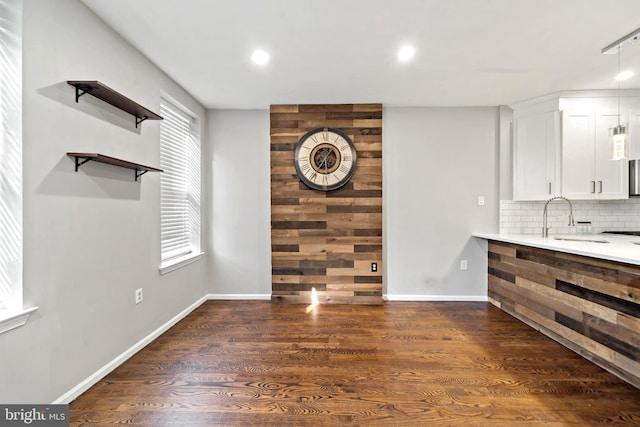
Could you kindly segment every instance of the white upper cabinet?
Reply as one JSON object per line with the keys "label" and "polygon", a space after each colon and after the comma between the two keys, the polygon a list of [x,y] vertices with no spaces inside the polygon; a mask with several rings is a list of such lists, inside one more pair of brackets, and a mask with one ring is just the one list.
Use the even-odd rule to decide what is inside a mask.
{"label": "white upper cabinet", "polygon": [[517,118],[514,122],[514,200],[546,200],[559,194],[557,150],[558,152],[558,142],[559,111],[536,114]]}
{"label": "white upper cabinet", "polygon": [[594,129],[595,118],[593,111],[580,111],[564,110],[562,114],[562,196],[572,199],[585,199],[592,198],[594,193],[594,154],[595,150]]}
{"label": "white upper cabinet", "polygon": [[562,195],[570,199],[628,199],[628,163],[627,159],[611,161],[611,149],[609,137],[611,130],[618,122],[617,112],[586,110],[563,110],[562,118]]}
{"label": "white upper cabinet", "polygon": [[629,159],[640,159],[640,110],[631,110],[629,116],[629,125],[628,129],[629,133]]}
{"label": "white upper cabinet", "polygon": [[560,92],[525,101],[513,106],[513,166],[514,200],[547,200],[555,195],[577,200],[604,199],[628,199],[629,177],[629,160],[611,160],[611,146],[610,137],[612,130],[618,123],[618,112],[622,113],[620,123],[627,126],[629,134],[629,158],[640,159],[640,90],[626,90],[621,98],[620,93],[613,90]]}

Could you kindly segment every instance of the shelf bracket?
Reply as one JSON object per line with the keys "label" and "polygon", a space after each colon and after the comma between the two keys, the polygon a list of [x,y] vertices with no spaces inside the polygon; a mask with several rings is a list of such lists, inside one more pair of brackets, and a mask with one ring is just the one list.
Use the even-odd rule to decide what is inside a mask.
{"label": "shelf bracket", "polygon": [[135,169],[135,181],[139,181],[137,180],[143,175],[149,171],[145,170],[141,170]]}
{"label": "shelf bracket", "polygon": [[77,104],[78,102],[80,97],[94,89],[94,87],[91,87],[81,88],[77,86],[75,87],[76,91],[76,95],[75,98]]}
{"label": "shelf bracket", "polygon": [[140,123],[141,125],[141,123],[149,118],[148,116],[143,116],[139,118],[137,115],[135,118],[136,123],[136,127],[137,129]]}
{"label": "shelf bracket", "polygon": [[92,159],[89,158],[81,158],[84,160],[80,161],[81,157],[77,156],[75,156],[75,172],[78,172],[79,167],[88,162]]}

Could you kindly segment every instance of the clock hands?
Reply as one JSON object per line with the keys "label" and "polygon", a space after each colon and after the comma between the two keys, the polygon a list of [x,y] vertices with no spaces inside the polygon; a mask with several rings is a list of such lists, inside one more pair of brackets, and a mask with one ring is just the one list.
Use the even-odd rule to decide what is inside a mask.
{"label": "clock hands", "polygon": [[323,148],[318,152],[318,156],[316,158],[316,167],[325,169],[325,174],[327,174],[330,168],[334,166],[336,161],[335,154],[331,149],[327,148]]}
{"label": "clock hands", "polygon": [[328,165],[330,153],[331,152],[327,149],[323,149],[320,153],[320,158],[316,163],[318,167],[323,168],[323,166],[325,170],[328,170]]}

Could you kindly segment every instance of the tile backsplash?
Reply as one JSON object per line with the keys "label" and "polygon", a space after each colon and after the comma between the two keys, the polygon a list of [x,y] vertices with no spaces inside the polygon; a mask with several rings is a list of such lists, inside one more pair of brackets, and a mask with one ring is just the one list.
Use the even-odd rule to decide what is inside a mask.
{"label": "tile backsplash", "polygon": [[[587,201],[581,200],[571,201],[576,225],[578,221],[590,221],[592,226],[592,233],[615,230],[634,231],[640,230],[640,198],[631,198],[627,200],[599,200]],[[500,233],[511,234],[538,234],[542,232],[544,201],[536,202],[525,202],[506,200],[500,200]],[[548,218],[549,234],[572,234],[577,232],[577,227],[568,227],[569,205],[565,200],[555,200],[548,205]]]}

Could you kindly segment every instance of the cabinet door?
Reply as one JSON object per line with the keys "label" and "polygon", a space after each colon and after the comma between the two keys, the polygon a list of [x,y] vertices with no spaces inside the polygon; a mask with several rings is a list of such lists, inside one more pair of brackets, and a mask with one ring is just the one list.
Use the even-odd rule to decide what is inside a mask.
{"label": "cabinet door", "polygon": [[629,133],[629,159],[640,159],[640,111],[636,110],[632,110],[629,115],[629,125],[628,129]]}
{"label": "cabinet door", "polygon": [[595,140],[595,164],[596,198],[603,199],[627,199],[629,182],[628,175],[628,159],[615,160],[611,160],[611,146],[610,137],[612,130],[618,123],[618,112],[598,111],[596,115]]}
{"label": "cabinet door", "polygon": [[527,117],[522,117],[515,120],[514,137],[514,200],[545,200],[559,194],[556,182],[556,151],[558,112],[551,112]]}
{"label": "cabinet door", "polygon": [[596,184],[594,174],[594,111],[586,111],[564,110],[562,114],[562,196],[572,199],[590,199],[594,197]]}

